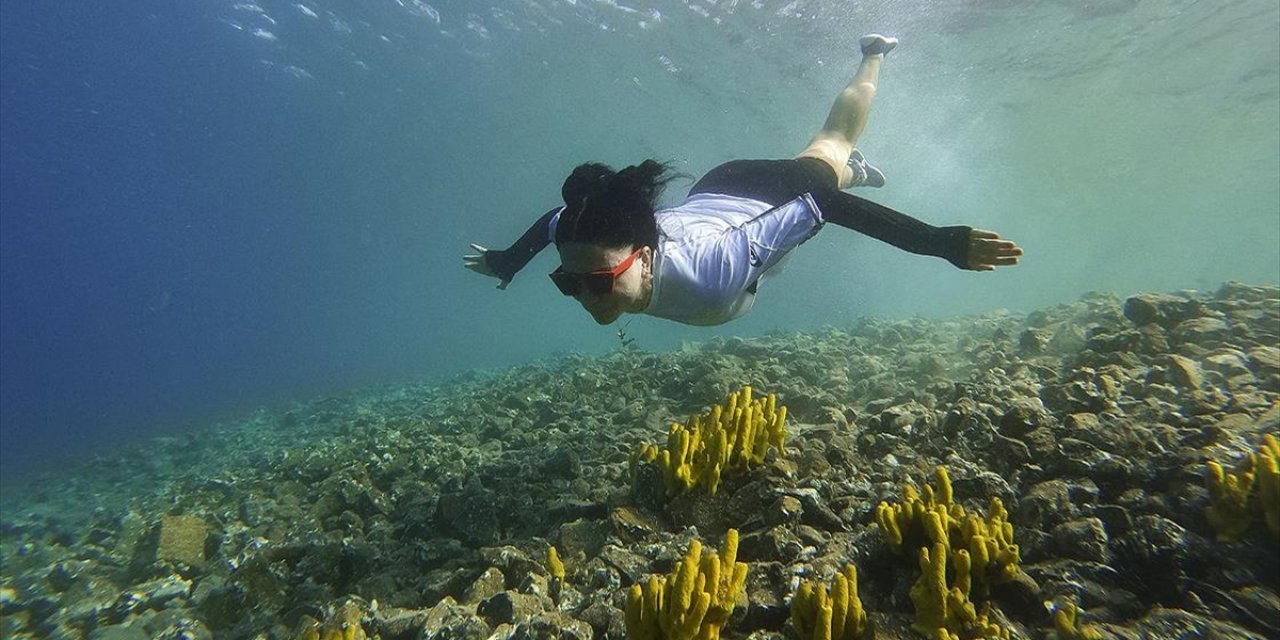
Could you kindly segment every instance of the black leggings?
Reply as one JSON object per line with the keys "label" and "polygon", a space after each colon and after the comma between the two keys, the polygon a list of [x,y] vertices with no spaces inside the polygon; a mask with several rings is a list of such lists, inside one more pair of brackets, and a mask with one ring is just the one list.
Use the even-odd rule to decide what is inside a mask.
{"label": "black leggings", "polygon": [[805,157],[791,160],[735,160],[715,167],[694,184],[688,195],[710,193],[755,199],[776,207],[807,193],[814,199],[826,221],[860,232],[912,253],[942,257],[961,269],[967,268],[967,250],[971,228],[966,226],[935,227],[872,201],[841,191],[838,186],[838,178],[830,165],[816,158]]}

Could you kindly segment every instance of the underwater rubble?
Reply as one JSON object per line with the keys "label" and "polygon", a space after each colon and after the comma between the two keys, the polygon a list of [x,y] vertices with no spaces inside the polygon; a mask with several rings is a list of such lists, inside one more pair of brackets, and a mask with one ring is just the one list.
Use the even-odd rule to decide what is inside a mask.
{"label": "underwater rubble", "polygon": [[[854,637],[854,623],[831,622],[858,613],[858,638],[1280,638],[1280,516],[1271,435],[1280,434],[1280,288],[1229,283],[1214,292],[1145,293],[1125,298],[1098,293],[1029,314],[1004,312],[950,319],[860,320],[842,328],[710,341],[659,354],[628,345],[604,356],[569,355],[510,369],[353,393],[112,451],[57,475],[6,488],[0,510],[0,637],[88,639],[627,639],[629,617],[649,616],[644,637],[802,638]],[[668,443],[671,423],[688,421],[747,386],[785,406],[785,444],[775,427],[749,464],[699,469],[718,489],[670,484],[676,466],[661,467],[654,442]],[[914,525],[945,537],[947,514],[968,518],[999,554],[1001,579],[969,581],[939,558],[972,554],[924,542],[921,562],[903,549]],[[668,626],[654,598],[682,598],[685,614],[696,609],[701,586],[728,582],[715,553],[695,554],[725,541],[728,571],[745,564],[746,581],[701,595],[722,615],[711,634],[693,620]],[[948,590],[963,580],[968,617],[959,622],[948,608]]]}

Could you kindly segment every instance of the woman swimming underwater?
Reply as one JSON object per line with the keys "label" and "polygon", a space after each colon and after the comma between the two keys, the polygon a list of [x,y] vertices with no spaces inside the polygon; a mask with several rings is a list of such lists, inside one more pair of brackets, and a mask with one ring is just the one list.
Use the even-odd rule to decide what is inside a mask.
{"label": "woman swimming underwater", "polygon": [[874,34],[860,38],[863,60],[849,85],[837,97],[824,124],[801,154],[790,160],[736,160],[717,166],[695,183],[684,203],[658,211],[655,205],[663,187],[675,177],[667,165],[651,160],[617,171],[596,162],[578,166],[562,185],[563,205],[546,212],[510,249],[494,250],[471,244],[476,253],[464,256],[464,267],[499,280],[501,289],[541,250],[554,241],[562,263],[550,276],[562,294],[573,297],[601,324],[612,324],[622,313],[641,313],[695,325],[717,325],[741,316],[751,308],[762,276],[828,222],[857,231],[913,253],[944,258],[960,269],[983,271],[1017,264],[1023,250],[993,232],[962,226],[936,227],[842,190],[855,186],[883,186],[885,177],[854,148],[869,116],[883,59],[897,44],[897,39]]}

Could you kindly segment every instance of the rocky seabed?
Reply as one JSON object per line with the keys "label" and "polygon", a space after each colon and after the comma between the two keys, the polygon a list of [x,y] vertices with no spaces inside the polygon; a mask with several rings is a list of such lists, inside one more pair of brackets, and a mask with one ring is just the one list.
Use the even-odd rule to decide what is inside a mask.
{"label": "rocky seabed", "polygon": [[[1280,288],[1227,283],[1216,291],[1120,296],[1097,294],[1028,314],[1004,312],[954,319],[861,320],[849,327],[708,342],[658,354],[627,347],[602,357],[569,356],[499,372],[470,373],[450,380],[363,391],[109,452],[57,476],[6,488],[0,520],[0,637],[111,640],[201,638],[564,639],[625,638],[626,591],[650,574],[669,572],[695,538],[714,546],[730,527],[741,532],[737,559],[748,564],[746,596],[721,633],[725,638],[795,639],[788,604],[801,578],[828,579],[849,563],[858,566],[859,593],[877,638],[914,638],[910,588],[918,570],[890,550],[874,521],[878,503],[902,500],[904,483],[922,487],[942,464],[951,475],[956,501],[980,510],[995,496],[1008,507],[1025,577],[992,591],[987,610],[1018,638],[1053,638],[1052,605],[1070,601],[1101,638],[1280,638],[1280,542],[1259,525],[1233,541],[1220,541],[1207,519],[1206,461],[1235,469],[1267,434],[1280,433]],[[750,472],[727,478],[715,496],[694,492],[664,502],[632,476],[630,458],[641,443],[665,441],[666,427],[714,405],[745,384],[788,407],[786,450]],[[552,577],[546,559],[553,544],[564,562],[564,578]]]}

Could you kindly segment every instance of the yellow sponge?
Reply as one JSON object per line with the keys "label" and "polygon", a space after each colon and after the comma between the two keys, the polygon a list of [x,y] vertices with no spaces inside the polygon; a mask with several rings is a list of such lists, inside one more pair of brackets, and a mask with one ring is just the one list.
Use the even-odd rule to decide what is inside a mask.
{"label": "yellow sponge", "polygon": [[844,572],[836,575],[830,589],[813,581],[806,580],[802,582],[792,600],[791,621],[803,640],[857,640],[870,637],[868,619],[858,595],[856,568],[850,564],[845,567]]}
{"label": "yellow sponge", "polygon": [[695,539],[679,565],[667,576],[650,575],[645,583],[632,585],[628,593],[625,622],[628,636],[631,640],[716,640],[744,591],[748,565],[736,561],[738,533],[734,528],[726,533],[720,554],[710,552],[704,555],[701,543]]}
{"label": "yellow sponge", "polygon": [[655,444],[643,444],[632,457],[633,466],[639,462],[656,462],[661,469],[668,494],[673,496],[697,486],[705,486],[711,495],[716,494],[723,472],[742,471],[762,463],[768,448],[772,447],[780,453],[784,452],[786,408],[777,406],[776,395],[770,394],[763,399],[752,400],[752,387],[746,386],[729,396],[724,404],[715,406],[706,413],[691,417],[687,425],[673,423],[668,432],[666,447],[662,450]]}

